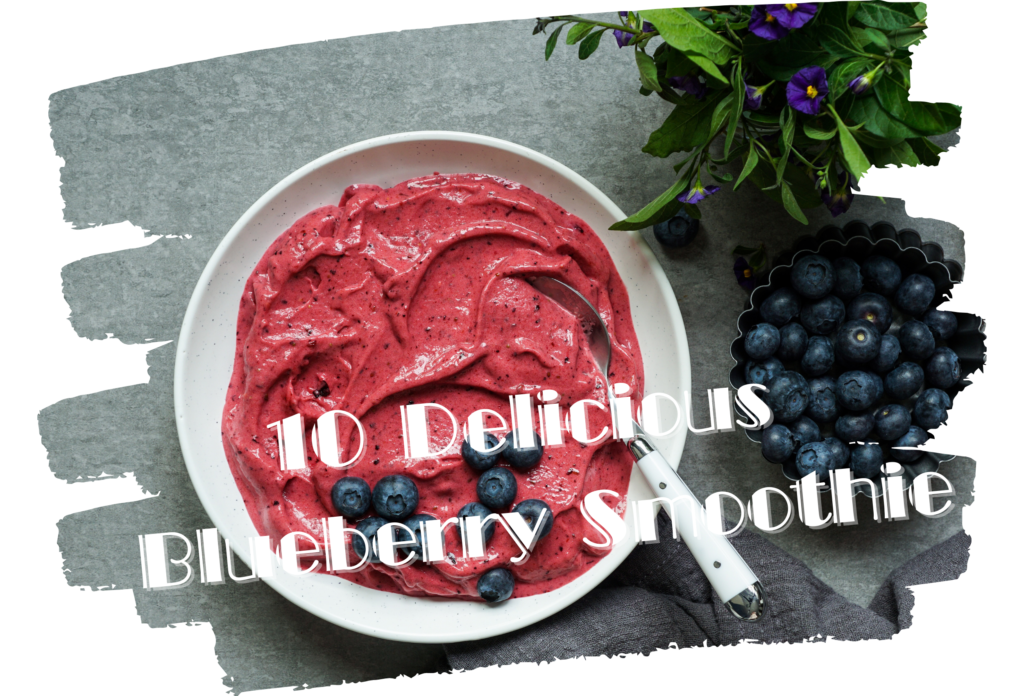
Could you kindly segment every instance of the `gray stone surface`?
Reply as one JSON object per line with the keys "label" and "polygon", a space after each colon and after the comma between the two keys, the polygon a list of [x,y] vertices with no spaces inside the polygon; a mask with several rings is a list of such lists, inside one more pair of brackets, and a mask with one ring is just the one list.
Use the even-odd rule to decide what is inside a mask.
{"label": "gray stone surface", "polygon": [[[637,210],[672,181],[671,164],[639,153],[646,137],[669,112],[663,101],[638,97],[634,62],[610,42],[584,63],[563,46],[545,64],[542,37],[530,37],[531,21],[522,21],[431,29],[295,46],[188,64],[78,87],[51,95],[53,144],[65,163],[61,177],[66,219],[79,229],[127,220],[159,235],[191,235],[191,239],[164,238],[145,248],[86,258],[63,269],[64,289],[76,332],[93,340],[113,335],[126,342],[175,339],[194,284],[212,251],[237,218],[265,191],[299,166],[348,143],[394,132],[431,129],[468,131],[510,140],[556,158],[589,179],[626,211]],[[210,524],[189,482],[175,434],[171,389],[174,344],[150,352],[150,383],[65,400],[42,411],[38,421],[53,473],[65,481],[81,481],[133,471],[153,499],[71,514],[59,523],[59,543],[69,584],[97,588],[133,588],[141,620],[153,627],[188,621],[210,621],[217,636],[217,655],[233,691],[300,685],[316,686],[444,669],[440,648],[390,643],[353,634],[308,615],[262,585],[227,585],[153,594],[141,590],[135,538],[136,533],[194,529]],[[704,204],[704,229],[688,250],[667,252],[648,238],[670,277],[688,329],[695,390],[726,385],[735,323],[747,297],[733,281],[731,247],[764,241],[773,254],[832,219],[822,209],[812,213],[810,227],[802,227],[756,191],[715,196]],[[773,539],[845,596],[865,606],[889,571],[960,529],[960,510],[944,518],[810,532],[798,525]],[[681,469],[698,497],[723,489],[745,497],[761,486],[787,483],[741,433],[689,438]],[[907,218],[901,201],[859,198],[848,217],[913,227],[963,261],[963,234],[945,222]],[[971,501],[974,462],[959,458],[944,469],[955,481],[960,505]]]}

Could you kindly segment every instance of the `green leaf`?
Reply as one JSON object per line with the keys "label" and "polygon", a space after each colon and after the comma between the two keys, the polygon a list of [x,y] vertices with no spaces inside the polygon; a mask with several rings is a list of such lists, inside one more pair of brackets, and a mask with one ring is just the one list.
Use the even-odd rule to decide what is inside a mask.
{"label": "green leaf", "polygon": [[944,134],[958,127],[961,121],[959,108],[950,104],[933,104],[925,102],[909,102],[909,90],[889,75],[885,75],[874,85],[874,91],[880,105],[889,115],[925,136]]}
{"label": "green leaf", "polygon": [[923,165],[928,166],[937,166],[939,163],[940,154],[946,151],[926,138],[912,138],[905,141],[913,150]]}
{"label": "green leaf", "polygon": [[734,176],[730,173],[719,175],[712,173],[711,175],[714,179],[720,183],[727,183],[733,181]]}
{"label": "green leaf", "polygon": [[789,155],[791,151],[796,122],[796,116],[792,109],[788,107],[780,113],[781,141],[782,145],[779,158],[776,164],[776,185],[781,183],[788,164]]}
{"label": "green leaf", "polygon": [[799,205],[788,183],[784,179],[781,184],[781,194],[782,202],[787,212],[795,219],[804,224],[808,224],[808,220]]}
{"label": "green leaf", "polygon": [[676,152],[690,150],[703,144],[709,136],[712,116],[718,104],[716,100],[708,98],[698,101],[692,95],[686,94],[682,98],[682,103],[676,107],[661,126],[649,136],[649,140],[642,150],[645,153],[664,158]]}
{"label": "green leaf", "polygon": [[767,259],[763,246],[753,252],[747,260],[752,270],[756,272],[758,270],[766,263]]}
{"label": "green leaf", "polygon": [[735,95],[731,92],[719,101],[713,113],[709,130],[709,136],[712,137],[717,134],[731,113]]}
{"label": "green leaf", "polygon": [[695,220],[700,220],[702,216],[700,210],[698,206],[693,204],[682,204],[682,208],[689,216]]}
{"label": "green leaf", "polygon": [[896,3],[873,2],[869,3],[862,3],[853,17],[868,27],[885,30],[894,30],[908,27],[917,22],[918,18],[915,10],[914,3]]}
{"label": "green leaf", "polygon": [[703,56],[695,52],[687,51],[685,53],[686,57],[702,69],[710,77],[720,82],[723,86],[730,84],[726,78],[721,72],[715,63]]}
{"label": "green leaf", "polygon": [[759,157],[754,144],[753,140],[751,140],[749,153],[743,168],[734,185],[734,190],[738,189],[740,185],[751,173],[757,165],[759,161]]}
{"label": "green leaf", "polygon": [[642,12],[643,18],[654,26],[666,42],[680,51],[696,53],[706,57],[718,65],[725,65],[737,50],[728,40],[713,32],[684,9],[662,9]]}
{"label": "green leaf", "polygon": [[890,37],[890,43],[895,48],[904,48],[915,45],[925,38],[925,33],[922,29],[917,31],[908,31],[892,37]]}
{"label": "green leaf", "polygon": [[648,89],[645,87],[641,87],[639,91],[639,93],[643,96],[648,96],[653,93],[653,90]]}
{"label": "green leaf", "polygon": [[868,28],[864,29],[855,29],[859,39],[861,35],[867,40],[862,46],[870,45],[872,44],[884,50],[889,49],[889,42],[887,36],[882,32],[874,28]]}
{"label": "green leaf", "polygon": [[833,113],[839,134],[842,158],[847,169],[854,178],[859,180],[867,171],[871,165],[865,154],[849,129],[833,109]]}
{"label": "green leaf", "polygon": [[[696,64],[680,51],[673,48],[668,53],[666,67],[666,76],[670,77],[675,76],[684,76],[690,73],[697,68]],[[666,46],[669,44],[661,44]]]}
{"label": "green leaf", "polygon": [[725,153],[730,153],[735,135],[744,107],[746,96],[746,91],[744,81],[740,75],[736,75],[734,71],[733,99],[732,103],[733,107],[729,117],[724,148]]}
{"label": "green leaf", "polygon": [[615,230],[640,230],[668,219],[675,215],[684,205],[675,198],[688,188],[689,182],[683,179],[679,179],[672,186],[640,210],[624,220],[615,223],[608,229]]}
{"label": "green leaf", "polygon": [[658,71],[654,59],[642,51],[638,49],[634,51],[637,66],[639,70],[641,82],[645,88],[657,92],[662,91],[658,78]]}
{"label": "green leaf", "polygon": [[818,27],[818,33],[821,44],[828,52],[839,57],[853,57],[865,55],[859,46],[850,35],[835,27],[826,25]]}
{"label": "green leaf", "polygon": [[548,38],[545,49],[545,60],[548,60],[551,56],[556,45],[558,37],[565,24],[562,24],[557,27]]}
{"label": "green leaf", "polygon": [[573,26],[567,33],[566,42],[567,45],[574,45],[585,37],[596,26],[592,23],[584,22],[580,22]]}
{"label": "green leaf", "polygon": [[579,43],[579,58],[584,60],[590,57],[597,49],[603,35],[607,28],[604,28],[599,31],[590,34]]}
{"label": "green leaf", "polygon": [[837,129],[833,128],[830,130],[822,130],[816,125],[809,121],[805,121],[803,125],[804,133],[810,138],[815,140],[826,141],[830,140],[837,134]]}
{"label": "green leaf", "polygon": [[863,130],[886,140],[897,140],[922,136],[918,132],[901,122],[891,117],[880,105],[876,96],[873,92],[855,100],[849,112],[849,117],[853,120],[863,124]]}

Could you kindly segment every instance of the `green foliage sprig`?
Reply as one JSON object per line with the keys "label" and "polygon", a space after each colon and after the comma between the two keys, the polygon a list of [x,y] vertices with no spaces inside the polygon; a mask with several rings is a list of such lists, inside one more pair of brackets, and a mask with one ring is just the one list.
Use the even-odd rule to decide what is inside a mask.
{"label": "green foliage sprig", "polygon": [[[544,57],[551,57],[564,28],[566,44],[579,46],[579,58],[586,59],[597,50],[604,35],[611,32],[619,48],[631,48],[638,68],[641,96],[657,95],[675,106],[663,125],[651,134],[642,152],[661,158],[688,153],[674,168],[680,176],[668,190],[612,229],[637,230],[669,219],[682,209],[699,219],[698,202],[720,190],[719,184],[732,183],[734,190],[748,180],[785,207],[791,217],[808,224],[803,210],[825,204],[835,216],[849,209],[856,183],[870,167],[937,165],[943,149],[928,139],[960,126],[959,106],[909,101],[911,48],[925,39],[926,9],[925,3],[835,2],[621,12],[617,24],[574,16],[538,18],[534,34],[549,32]],[[718,172],[722,165],[743,159],[739,176]],[[724,135],[724,157],[710,155],[711,142]]]}

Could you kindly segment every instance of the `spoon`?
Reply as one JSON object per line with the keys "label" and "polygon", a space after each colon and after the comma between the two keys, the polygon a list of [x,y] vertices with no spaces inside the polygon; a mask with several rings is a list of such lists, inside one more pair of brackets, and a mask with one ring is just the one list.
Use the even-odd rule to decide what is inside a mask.
{"label": "spoon", "polygon": [[[672,516],[677,530],[716,592],[733,615],[739,619],[752,622],[761,619],[766,609],[764,590],[756,576],[724,535],[711,532],[701,521],[703,515],[681,514]],[[588,339],[591,352],[598,367],[602,370],[609,393],[609,404],[615,421],[615,401],[608,375],[611,352],[610,338],[606,326],[595,308],[582,295],[569,285],[548,276],[541,276],[526,279],[532,286],[570,312],[580,323]],[[684,500],[704,512],[698,500],[634,419],[633,424],[635,435],[626,440],[627,447],[651,488],[670,500]]]}

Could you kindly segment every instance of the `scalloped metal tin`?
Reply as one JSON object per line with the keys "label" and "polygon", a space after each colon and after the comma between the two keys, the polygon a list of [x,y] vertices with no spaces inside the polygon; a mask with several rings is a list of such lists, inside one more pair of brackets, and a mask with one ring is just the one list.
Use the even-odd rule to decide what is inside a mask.
{"label": "scalloped metal tin", "polygon": [[[757,307],[779,287],[787,286],[793,263],[803,256],[814,253],[833,258],[848,256],[859,262],[871,255],[883,255],[897,262],[904,274],[919,273],[929,276],[936,284],[936,305],[950,298],[952,287],[963,280],[963,268],[957,261],[945,258],[942,246],[932,242],[923,242],[916,231],[909,229],[898,231],[888,222],[879,222],[871,226],[861,221],[851,221],[842,228],[832,225],[824,227],[814,236],[806,235],[799,238],[792,249],[786,251],[776,257],[766,282],[753,290],[747,308],[737,317],[738,336],[731,345],[731,354],[735,362],[730,374],[730,384],[737,389],[746,383],[743,366],[747,360],[743,339],[748,329],[761,320]],[[949,390],[951,400],[971,382],[966,378],[985,364],[985,346],[984,321],[975,314],[955,313],[958,323],[957,332],[945,343],[959,355],[962,369],[962,379]],[[951,460],[955,456],[927,452],[915,462],[903,465],[904,488],[909,488],[914,477],[922,473],[937,471],[941,463]],[[799,477],[794,461],[781,464],[782,472],[787,479],[795,482]],[[855,489],[869,497],[880,497],[881,486],[876,486],[873,494],[871,487],[860,483]],[[762,431],[747,430],[746,434],[752,441],[760,443]],[[893,328],[898,328],[904,317],[895,306]],[[822,426],[823,436],[831,435],[831,426]],[[880,483],[880,477],[873,481]]]}

